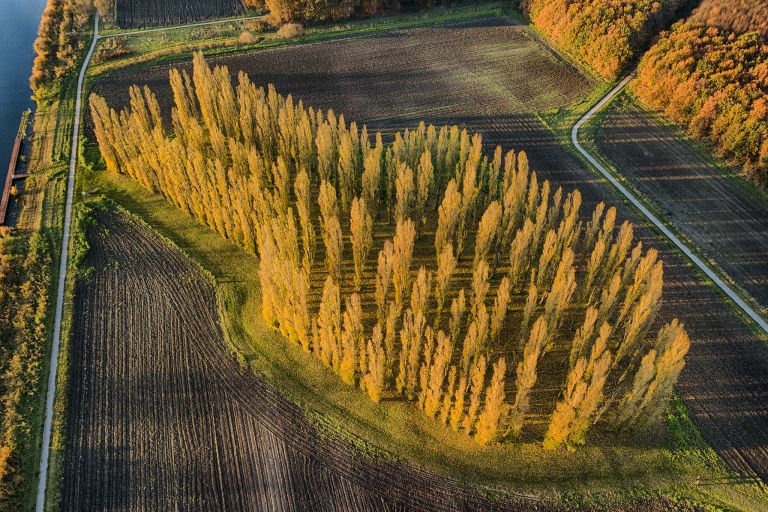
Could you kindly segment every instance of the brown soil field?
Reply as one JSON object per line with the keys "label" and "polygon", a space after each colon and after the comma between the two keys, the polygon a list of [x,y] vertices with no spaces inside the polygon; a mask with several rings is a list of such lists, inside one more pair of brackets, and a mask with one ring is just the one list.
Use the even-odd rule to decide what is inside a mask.
{"label": "brown soil field", "polygon": [[243,3],[239,0],[116,0],[116,23],[121,28],[142,28],[150,26],[184,24],[209,19],[235,16],[243,12]]}
{"label": "brown soil field", "polygon": [[[583,98],[590,87],[590,81],[535,42],[535,38],[526,27],[486,22],[387,33],[382,35],[316,44],[290,46],[271,50],[209,59],[209,63],[228,65],[232,74],[244,69],[256,83],[274,83],[282,93],[291,93],[314,107],[334,109],[374,130],[387,131],[412,126],[422,119],[435,124],[462,124],[470,130],[481,132],[487,145],[526,150],[534,170],[567,190],[578,186],[584,197],[583,211],[589,211],[598,200],[619,205],[619,216],[636,222],[636,235],[648,245],[658,248],[665,263],[665,306],[660,322],[675,316],[684,321],[693,342],[678,390],[707,441],[744,478],[768,478],[768,347],[713,287],[703,282],[687,261],[661,241],[645,224],[544,126],[534,113]],[[168,65],[120,71],[96,82],[93,88],[113,106],[126,103],[128,85],[135,83],[152,87],[166,107],[169,103]]]}
{"label": "brown soil field", "polygon": [[661,124],[655,114],[646,110],[624,95],[606,111],[595,134],[595,142],[599,149],[640,194],[654,202],[658,210],[689,238],[710,261],[714,261],[735,283],[753,297],[764,314],[768,314],[768,203],[761,193],[732,174],[727,174],[681,139],[681,134],[675,127]]}
{"label": "brown soil field", "polygon": [[525,500],[496,503],[458,484],[403,463],[362,458],[346,440],[321,436],[309,425],[299,409],[250,372],[243,372],[226,344],[218,324],[214,288],[190,260],[141,223],[122,212],[100,213],[88,233],[91,249],[83,265],[92,269],[77,285],[64,474],[61,510],[238,510],[279,511],[478,510],[548,510],[542,504]]}

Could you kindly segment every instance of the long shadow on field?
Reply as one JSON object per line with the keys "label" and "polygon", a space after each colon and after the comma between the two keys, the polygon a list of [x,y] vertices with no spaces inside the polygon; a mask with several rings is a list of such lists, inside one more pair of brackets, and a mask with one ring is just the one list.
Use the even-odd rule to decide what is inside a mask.
{"label": "long shadow on field", "polygon": [[673,127],[661,125],[653,114],[639,107],[627,98],[621,97],[617,106],[609,110],[595,138],[599,148],[633,184],[642,194],[653,199],[670,219],[730,276],[760,303],[764,312],[768,312],[768,202],[738,180],[728,176],[681,140],[681,134]]}

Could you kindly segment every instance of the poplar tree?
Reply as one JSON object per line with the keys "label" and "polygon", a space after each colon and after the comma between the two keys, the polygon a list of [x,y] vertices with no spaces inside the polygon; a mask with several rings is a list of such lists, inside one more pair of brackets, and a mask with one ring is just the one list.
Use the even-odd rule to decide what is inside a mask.
{"label": "poplar tree", "polygon": [[418,213],[418,219],[421,226],[426,225],[426,206],[429,200],[435,179],[434,174],[435,173],[430,150],[426,149],[421,155],[417,169],[416,183],[416,206]]}
{"label": "poplar tree", "polygon": [[405,164],[401,164],[398,170],[395,185],[396,194],[395,221],[399,223],[410,219],[415,201],[415,193],[414,178],[412,169]]}
{"label": "poplar tree", "polygon": [[410,266],[412,257],[415,238],[415,226],[413,221],[409,219],[407,220],[398,222],[393,240],[393,283],[395,304],[402,305],[405,294],[410,283]]}
{"label": "poplar tree", "polygon": [[[487,260],[489,255],[495,246],[499,231],[502,214],[502,208],[498,201],[494,201],[489,204],[479,223],[475,243],[475,253],[473,263],[476,268],[480,261]],[[494,260],[495,258],[495,250],[494,252]]]}
{"label": "poplar tree", "polygon": [[354,122],[352,123],[349,130],[340,131],[338,149],[337,182],[339,186],[339,193],[341,205],[344,212],[348,212],[351,206],[351,202],[356,193],[356,181],[359,149],[357,141],[357,130]]}
{"label": "poplar tree", "polygon": [[386,378],[390,379],[394,372],[395,356],[395,343],[397,336],[398,321],[400,318],[400,309],[393,301],[389,306],[388,312],[386,318],[386,327],[384,343],[386,360]]}
{"label": "poplar tree", "polygon": [[328,218],[325,224],[325,230],[323,235],[326,252],[326,262],[327,270],[335,279],[340,281],[342,276],[341,270],[343,254],[343,237],[338,217],[334,216]]}
{"label": "poplar tree", "polygon": [[584,353],[591,338],[595,328],[598,316],[598,310],[594,306],[589,305],[586,310],[582,324],[577,330],[572,341],[569,359],[569,366],[573,367],[575,363]]}
{"label": "poplar tree", "polygon": [[[341,360],[339,366],[339,374],[341,378],[346,384],[355,385],[356,370],[360,369],[363,375],[367,372],[367,362],[365,356],[366,351],[364,345],[361,302],[359,294],[355,293],[346,299],[345,310],[343,317],[343,327],[339,352],[341,355]],[[363,350],[359,350],[362,346]]]}
{"label": "poplar tree", "polygon": [[480,356],[475,362],[472,368],[470,380],[471,384],[470,393],[470,397],[466,414],[463,419],[463,429],[467,436],[471,434],[476,421],[481,401],[481,395],[484,388],[485,378],[487,367],[487,362],[485,356]]}
{"label": "poplar tree", "polygon": [[498,341],[499,335],[504,325],[511,297],[511,286],[509,278],[505,276],[500,282],[494,302],[490,325],[490,337],[494,342]]}
{"label": "poplar tree", "polygon": [[446,297],[450,287],[451,278],[456,269],[457,261],[453,253],[453,244],[447,243],[439,254],[437,262],[437,273],[434,292],[435,296],[436,305],[435,324],[439,323]]}
{"label": "poplar tree", "polygon": [[376,324],[373,330],[372,338],[367,343],[368,366],[364,379],[365,388],[372,400],[376,403],[380,401],[385,385],[385,353],[383,343],[383,336],[382,329],[380,324]]}
{"label": "poplar tree", "polygon": [[479,444],[484,445],[497,440],[499,436],[499,426],[500,420],[504,414],[506,362],[503,356],[493,365],[493,373],[491,381],[485,393],[485,401],[483,409],[479,416],[475,429],[475,439]]}
{"label": "poplar tree", "polygon": [[350,235],[353,252],[353,258],[355,271],[354,282],[355,288],[359,291],[362,284],[362,280],[367,256],[371,249],[373,240],[372,235],[373,222],[371,216],[366,208],[365,200],[361,198],[354,198],[352,202],[350,216]]}
{"label": "poplar tree", "polygon": [[456,367],[452,365],[448,373],[446,388],[443,397],[439,416],[439,420],[442,425],[446,425],[451,411],[454,395],[456,381],[457,371]]}
{"label": "poplar tree", "polygon": [[555,273],[555,276],[544,303],[544,310],[550,330],[555,331],[559,329],[561,319],[565,310],[569,305],[576,287],[575,278],[574,255],[571,249],[566,249]]}
{"label": "poplar tree", "polygon": [[431,365],[429,367],[427,385],[425,392],[424,407],[424,413],[432,419],[438,411],[441,405],[444,385],[450,362],[453,348],[450,338],[441,330],[436,334],[437,345]]}
{"label": "poplar tree", "polygon": [[396,384],[398,394],[405,394],[409,400],[414,398],[416,376],[418,372],[418,355],[421,351],[425,325],[424,318],[421,314],[415,314],[408,309],[403,317],[400,333],[401,349],[400,348],[399,369]]}
{"label": "poplar tree", "polygon": [[432,278],[432,273],[426,271],[425,266],[420,266],[416,279],[413,284],[411,294],[411,299],[410,306],[414,314],[419,313],[423,315],[426,318]]}
{"label": "poplar tree", "polygon": [[530,219],[525,219],[523,227],[518,230],[510,246],[509,265],[508,275],[510,279],[510,283],[513,288],[516,288],[526,270],[529,268],[529,261],[530,247],[532,239],[534,226]]}
{"label": "poplar tree", "polygon": [[451,312],[450,327],[449,327],[451,339],[458,339],[462,328],[462,323],[466,310],[466,302],[464,290],[462,288],[452,302],[450,310]]}
{"label": "poplar tree", "polygon": [[468,383],[468,379],[466,373],[462,372],[459,378],[459,380],[454,393],[453,404],[450,415],[450,425],[453,430],[457,432],[464,418],[466,394]]}
{"label": "poplar tree", "polygon": [[384,321],[384,317],[386,310],[387,299],[394,265],[394,246],[391,240],[386,240],[383,247],[379,253],[378,260],[377,274],[375,285],[375,299],[377,306],[377,315],[380,323]]}
{"label": "poplar tree", "polygon": [[363,197],[368,208],[370,215],[375,219],[379,204],[379,199],[381,183],[382,148],[379,135],[377,142],[377,146],[373,149],[365,156],[362,180]]}
{"label": "poplar tree", "polygon": [[457,187],[456,180],[450,180],[444,193],[442,202],[438,210],[438,223],[435,235],[435,248],[438,255],[442,252],[445,246],[453,241],[455,231],[458,225],[461,212],[462,197]]}
{"label": "poplar tree", "polygon": [[326,366],[338,367],[339,356],[338,351],[338,341],[341,335],[341,308],[339,290],[333,278],[329,275],[325,281],[319,311],[316,320],[316,326],[314,348],[315,353],[322,363]]}
{"label": "poplar tree", "polygon": [[315,233],[311,218],[310,180],[306,170],[301,170],[294,181],[294,191],[296,198],[296,206],[302,231],[302,238],[303,258],[302,263],[304,272],[306,276],[310,275],[311,270],[314,257],[315,241]]}
{"label": "poplar tree", "polygon": [[516,370],[516,391],[515,400],[510,412],[510,433],[515,437],[519,437],[527,413],[530,407],[530,394],[537,380],[537,366],[548,336],[546,322],[543,316],[537,319],[532,328],[528,341],[525,346],[522,360],[518,364]]}

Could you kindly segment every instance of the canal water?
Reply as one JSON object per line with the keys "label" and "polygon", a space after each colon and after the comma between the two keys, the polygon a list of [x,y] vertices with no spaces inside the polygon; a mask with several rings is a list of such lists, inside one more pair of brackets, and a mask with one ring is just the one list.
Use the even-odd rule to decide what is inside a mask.
{"label": "canal water", "polygon": [[22,111],[34,107],[28,82],[35,55],[33,45],[46,0],[0,0],[0,64],[0,190],[5,181],[9,162]]}

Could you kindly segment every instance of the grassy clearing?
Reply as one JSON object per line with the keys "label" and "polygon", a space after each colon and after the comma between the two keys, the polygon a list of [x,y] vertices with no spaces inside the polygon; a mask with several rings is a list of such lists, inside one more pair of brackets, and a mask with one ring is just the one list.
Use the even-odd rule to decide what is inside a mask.
{"label": "grassy clearing", "polygon": [[[159,196],[150,194],[128,178],[110,175],[100,171],[86,171],[79,176],[77,195],[104,194],[140,217],[187,253],[215,277],[222,324],[232,349],[244,364],[265,378],[305,410],[308,417],[326,433],[351,438],[363,453],[380,454],[409,460],[465,482],[479,483],[503,492],[509,490],[528,492],[551,499],[586,505],[621,502],[632,497],[662,495],[689,499],[713,501],[695,486],[696,479],[703,475],[712,480],[723,478],[722,469],[701,464],[698,452],[674,449],[662,444],[628,439],[610,443],[599,436],[583,449],[573,452],[546,452],[536,443],[477,448],[464,436],[437,425],[421,415],[407,403],[391,401],[375,406],[360,390],[346,386],[299,348],[286,342],[261,322],[257,260],[187,217]],[[699,439],[692,423],[678,420],[676,424],[682,439]],[[97,149],[91,145],[87,158],[97,158]]]}

